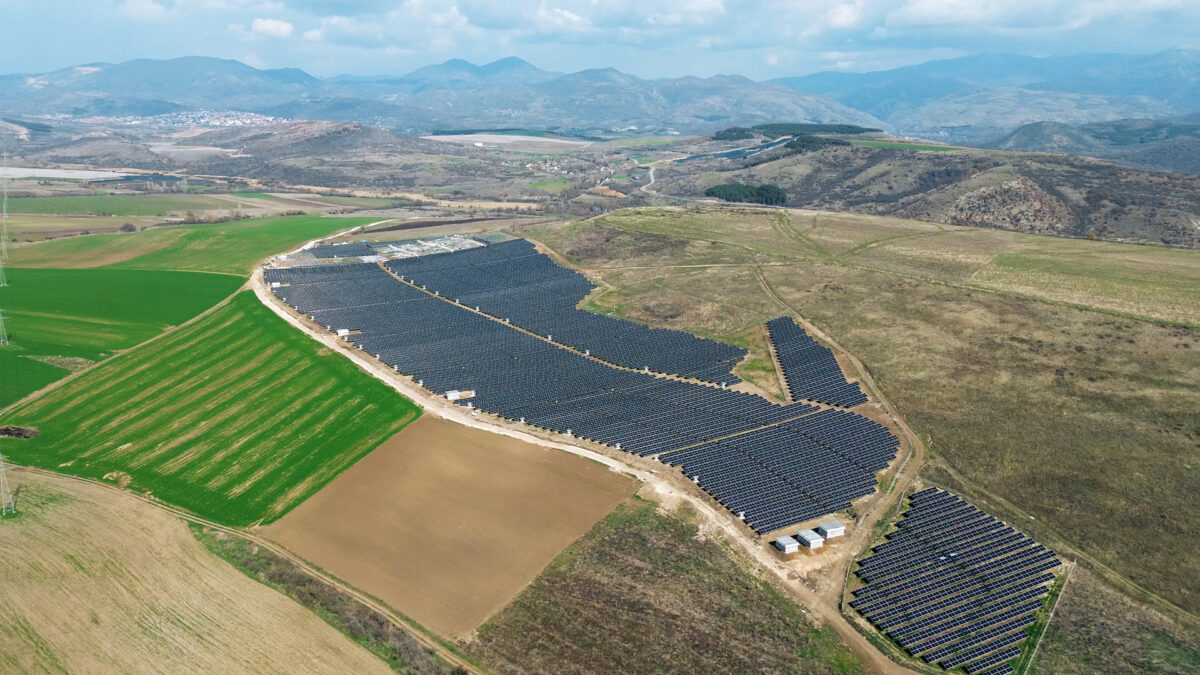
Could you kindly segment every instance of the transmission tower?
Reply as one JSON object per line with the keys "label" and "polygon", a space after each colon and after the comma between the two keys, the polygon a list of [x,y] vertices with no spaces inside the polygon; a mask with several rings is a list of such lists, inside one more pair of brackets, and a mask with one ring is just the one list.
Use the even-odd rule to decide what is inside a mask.
{"label": "transmission tower", "polygon": [[7,468],[4,463],[2,455],[0,455],[0,514],[5,515],[15,514],[16,510],[15,499],[14,495],[10,489],[7,479]]}

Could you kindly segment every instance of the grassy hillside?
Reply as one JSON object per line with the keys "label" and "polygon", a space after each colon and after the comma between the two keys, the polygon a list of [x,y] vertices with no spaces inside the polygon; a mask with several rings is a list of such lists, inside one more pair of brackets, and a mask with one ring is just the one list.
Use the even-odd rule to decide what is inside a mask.
{"label": "grassy hillside", "polygon": [[1184,627],[1160,613],[1142,606],[1107,587],[1085,569],[1076,569],[1072,573],[1039,648],[1039,654],[1030,673],[1038,674],[1085,675],[1096,673],[1146,673],[1179,674],[1200,672],[1200,629]]}
{"label": "grassy hillside", "polygon": [[251,579],[206,550],[180,520],[129,495],[66,478],[13,471],[8,480],[21,488],[19,516],[0,522],[0,547],[13,553],[0,558],[0,671],[11,673],[77,672],[82,673],[346,672],[391,673],[385,664],[297,603]]}
{"label": "grassy hillside", "polygon": [[751,168],[727,160],[670,164],[656,173],[663,194],[702,197],[707,189],[718,184],[776,185],[788,193],[790,206],[915,218],[948,224],[1035,233],[1154,243],[1189,248],[1200,248],[1200,177],[1133,169],[1085,158],[969,149],[927,153],[928,148],[874,147],[856,142],[855,147],[832,148],[772,161],[760,156],[747,161]]}
{"label": "grassy hillside", "polygon": [[559,673],[663,671],[668,672],[739,672],[861,673],[861,666],[832,630],[813,627],[792,602],[747,572],[716,541],[701,539],[686,514],[659,514],[657,504],[634,498],[621,506],[553,562],[515,601],[479,630],[477,640],[465,648],[496,673],[554,672]]}
{"label": "grassy hillside", "polygon": [[85,268],[111,265],[132,269],[165,269],[213,272],[246,276],[259,261],[275,253],[286,251],[307,241],[374,220],[367,218],[326,218],[314,215],[303,215],[253,219],[224,223],[161,227],[130,234],[98,235],[55,240],[12,249],[11,265],[26,267]]}
{"label": "grassy hillside", "polygon": [[9,285],[0,289],[0,303],[11,344],[0,348],[0,365],[6,377],[0,378],[0,406],[7,405],[67,374],[70,369],[104,357],[117,350],[129,348],[157,334],[169,326],[180,325],[232,293],[243,283],[241,279],[224,275],[167,271],[92,269],[83,270],[6,269]]}
{"label": "grassy hillside", "polygon": [[222,523],[243,525],[279,517],[418,416],[419,408],[335,354],[318,352],[318,346],[265,308],[247,291],[197,323],[105,363],[60,388],[22,405],[4,417],[3,423],[36,426],[42,433],[34,440],[0,442],[0,449],[16,461],[95,478],[107,477]]}
{"label": "grassy hillside", "polygon": [[[955,471],[962,491],[975,497],[993,495],[1022,510],[997,515],[1024,518],[1030,535],[1047,542],[1065,541],[1139,585],[1189,611],[1200,610],[1200,544],[1187,533],[1200,531],[1200,513],[1192,505],[1199,490],[1196,412],[1200,407],[1200,344],[1194,323],[1200,315],[1200,253],[1023,235],[862,216],[801,212],[663,210],[621,211],[598,220],[530,233],[585,267],[600,267],[608,290],[593,298],[592,305],[652,323],[722,337],[763,339],[753,329],[766,318],[794,311],[809,317],[864,361],[886,394],[930,445],[936,459]],[[720,266],[671,267],[718,261]]]}

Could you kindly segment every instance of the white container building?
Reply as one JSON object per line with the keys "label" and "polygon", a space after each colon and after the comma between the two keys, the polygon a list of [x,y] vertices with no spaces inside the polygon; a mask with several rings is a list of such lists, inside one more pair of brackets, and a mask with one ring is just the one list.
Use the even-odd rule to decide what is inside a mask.
{"label": "white container building", "polygon": [[821,548],[824,543],[824,538],[811,529],[807,529],[799,532],[795,536],[795,540],[810,549],[814,549]]}
{"label": "white container building", "polygon": [[774,547],[785,554],[789,554],[798,552],[799,544],[793,537],[784,536],[776,539],[773,543]]}
{"label": "white container building", "polygon": [[827,521],[819,524],[817,528],[817,532],[826,539],[841,537],[845,535],[845,527],[840,521]]}

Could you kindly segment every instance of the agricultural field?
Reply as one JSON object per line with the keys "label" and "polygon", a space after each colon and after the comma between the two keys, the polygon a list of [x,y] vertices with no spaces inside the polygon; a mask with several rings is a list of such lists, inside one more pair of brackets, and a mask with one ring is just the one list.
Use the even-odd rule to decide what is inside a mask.
{"label": "agricultural field", "polygon": [[721,544],[698,533],[694,514],[685,508],[664,513],[657,504],[636,497],[626,501],[553,562],[515,601],[482,627],[463,647],[495,673],[557,672],[562,673],[646,671],[648,664],[667,672],[754,672],[861,673],[865,670],[832,629],[815,627],[796,605],[752,574]]}
{"label": "agricultural field", "polygon": [[258,262],[272,255],[298,246],[309,240],[378,220],[367,218],[328,218],[317,215],[302,215],[252,219],[222,223],[174,226],[150,229],[136,233],[69,238],[12,248],[10,265],[21,267],[82,268],[117,266],[128,269],[164,269],[212,272],[247,276]]}
{"label": "agricultural field", "polygon": [[27,197],[9,198],[9,212],[15,214],[45,214],[111,216],[149,216],[164,217],[171,213],[230,208],[234,205],[227,199],[204,195],[153,195],[101,195],[79,196]]}
{"label": "agricultural field", "polygon": [[0,302],[11,344],[0,349],[0,366],[6,374],[0,382],[0,406],[8,405],[66,375],[71,370],[106,357],[117,350],[126,349],[185,322],[232,294],[243,282],[232,276],[189,272],[108,269],[66,270],[7,268],[8,286],[0,288]]}
{"label": "agricultural field", "polygon": [[8,478],[20,491],[18,516],[0,522],[0,547],[11,553],[0,558],[0,671],[9,672],[340,672],[391,673],[386,664],[295,602],[250,578],[214,555],[195,540],[182,520],[120,491],[67,478],[16,470]]}
{"label": "agricultural field", "polygon": [[565,178],[558,177],[532,183],[530,186],[531,189],[548,193],[552,195],[556,195],[565,192],[571,188],[571,182]]}
{"label": "agricultural field", "polygon": [[224,306],[187,327],[100,364],[79,377],[7,412],[1,423],[37,427],[41,434],[33,440],[0,440],[0,450],[15,461],[92,478],[105,478],[229,525],[274,521],[420,415],[416,406],[334,353],[318,351],[317,345],[263,307],[251,292],[242,292]]}
{"label": "agricultural field", "polygon": [[1200,258],[1196,252],[988,231],[869,216],[798,211],[648,209],[622,211],[588,222],[525,231],[604,281],[588,305],[636,319],[726,339],[756,339],[750,328],[781,313],[801,313],[862,359],[886,395],[929,444],[941,483],[986,503],[997,516],[1022,522],[1029,535],[1052,546],[1070,546],[1093,572],[1109,570],[1188,612],[1200,610],[1200,550],[1190,532],[1200,531],[1194,495],[1199,491],[1196,412],[1200,407],[1200,353],[1195,324],[1200,312]]}
{"label": "agricultural field", "polygon": [[304,503],[264,530],[266,535],[384,601],[431,630],[450,637],[469,633],[518,594],[553,558],[633,493],[637,482],[587,459],[427,415],[404,429]]}

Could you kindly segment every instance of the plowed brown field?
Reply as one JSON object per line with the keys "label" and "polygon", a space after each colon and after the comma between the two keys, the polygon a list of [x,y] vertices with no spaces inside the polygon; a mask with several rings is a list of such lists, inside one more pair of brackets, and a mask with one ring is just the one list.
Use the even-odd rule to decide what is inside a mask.
{"label": "plowed brown field", "polygon": [[637,482],[587,459],[429,416],[417,420],[277,522],[265,528],[264,534],[444,636],[455,636],[470,632],[519,593],[549,562],[633,492]]}

